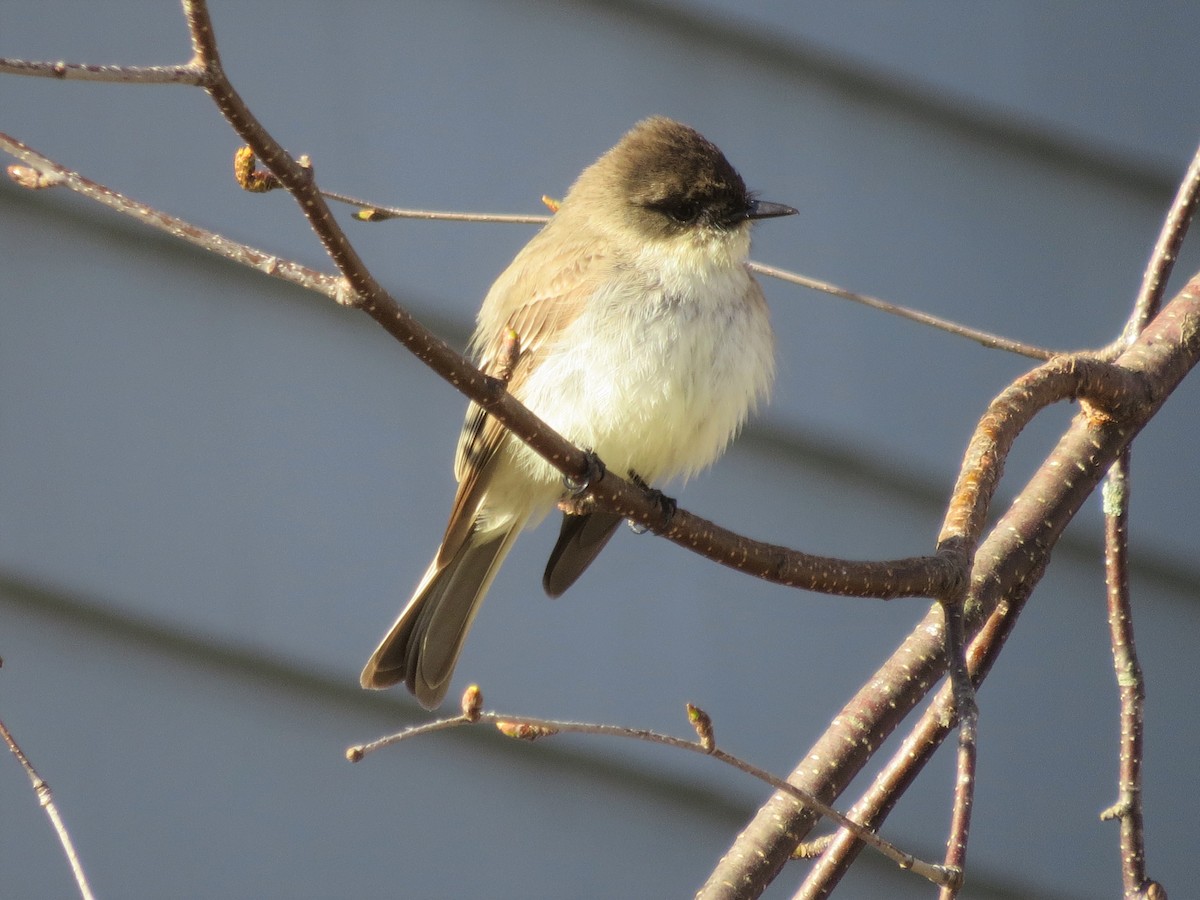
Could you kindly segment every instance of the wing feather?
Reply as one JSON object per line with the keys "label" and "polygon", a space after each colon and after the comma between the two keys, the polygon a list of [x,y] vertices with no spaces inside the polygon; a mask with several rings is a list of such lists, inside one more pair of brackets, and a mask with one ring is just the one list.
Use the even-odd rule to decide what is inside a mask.
{"label": "wing feather", "polygon": [[[497,281],[489,294],[480,313],[480,325],[472,341],[480,371],[495,376],[511,364],[507,390],[521,400],[523,383],[560,334],[579,316],[605,276],[609,259],[590,250],[544,255],[533,254],[533,258],[547,260],[535,269],[530,268],[527,256],[536,243],[536,237]],[[459,483],[439,558],[454,558],[480,512],[500,449],[508,438],[508,431],[474,402],[468,408],[457,447],[454,470]],[[517,356],[514,364],[506,337],[510,330],[517,335]],[[574,265],[561,265],[563,259],[570,259]],[[504,309],[512,311],[501,319]]]}

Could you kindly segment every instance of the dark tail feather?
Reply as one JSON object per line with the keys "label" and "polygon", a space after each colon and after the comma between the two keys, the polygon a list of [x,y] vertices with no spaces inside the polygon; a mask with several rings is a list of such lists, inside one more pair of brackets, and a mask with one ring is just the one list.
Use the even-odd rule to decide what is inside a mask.
{"label": "dark tail feather", "polygon": [[440,568],[436,557],[401,614],[363,669],[359,682],[364,688],[381,689],[403,681],[424,708],[433,709],[440,705],[446,695],[454,668],[471,624],[482,600],[523,523],[519,520],[506,529],[469,535],[453,558]]}
{"label": "dark tail feather", "polygon": [[543,578],[543,587],[549,596],[558,597],[569,588],[592,562],[612,537],[622,520],[621,516],[605,512],[595,512],[581,515],[564,514],[559,538],[550,556]]}

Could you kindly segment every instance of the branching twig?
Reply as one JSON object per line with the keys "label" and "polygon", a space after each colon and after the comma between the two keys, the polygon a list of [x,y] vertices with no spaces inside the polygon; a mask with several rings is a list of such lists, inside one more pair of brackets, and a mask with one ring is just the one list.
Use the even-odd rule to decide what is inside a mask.
{"label": "branching twig", "polygon": [[[1088,356],[1057,357],[1019,379],[992,401],[973,434],[951,499],[939,541],[939,553],[959,559],[965,573],[973,567],[976,548],[1009,451],[1020,432],[1046,405],[1066,399],[1083,398],[1110,415],[1120,415],[1146,400],[1150,392],[1138,375]],[[952,822],[945,865],[960,870],[964,868],[973,797],[978,712],[965,654],[967,639],[966,581],[939,598],[943,609],[946,656],[960,729]]]}
{"label": "branching twig", "polygon": [[1187,169],[1166,216],[1147,265],[1133,309],[1121,338],[1110,349],[1115,354],[1133,342],[1158,311],[1190,222],[1200,201],[1200,151],[1197,151]]}
{"label": "branching twig", "polygon": [[[951,685],[944,685],[863,796],[851,807],[850,816],[856,821],[867,822],[875,826],[883,820],[957,724],[956,713],[960,709]],[[1033,589],[1033,583],[1018,588],[1005,596],[1005,603],[993,613],[967,649],[966,662],[972,685],[979,686],[997,658],[1023,604]],[[793,900],[814,900],[828,895],[856,857],[861,846],[853,835],[843,831],[837,834],[826,852],[813,867]],[[965,844],[965,835],[958,837],[968,820],[956,826],[953,822],[948,850],[960,843]],[[960,762],[959,769],[966,768],[972,777],[974,762],[972,758]],[[970,797],[956,797],[956,809],[970,803]]]}
{"label": "branching twig", "polygon": [[1062,352],[1037,347],[967,326],[924,312],[905,307],[874,297],[845,289],[831,283],[801,275],[784,269],[752,261],[748,267],[759,273],[844,299],[974,341],[986,347],[999,349],[1033,359],[1048,360]]}
{"label": "branching twig", "polygon": [[[1122,403],[1120,420],[1087,410],[1078,415],[1062,439],[978,548],[972,568],[967,606],[969,630],[990,616],[989,660],[999,653],[1025,601],[1038,582],[1060,534],[1122,450],[1154,414],[1187,373],[1200,361],[1200,277],[1195,277],[1113,364],[1132,373],[1145,388],[1140,400]],[[788,781],[822,797],[836,797],[945,670],[941,610],[935,608],[911,633],[889,660],[873,675],[789,776]],[[706,899],[756,897],[783,867],[811,824],[811,816],[795,810],[786,796],[777,794],[766,803],[715,868],[697,896]],[[914,760],[913,778],[924,761]]]}
{"label": "branching twig", "polygon": [[[257,121],[223,74],[206,6],[198,0],[185,0],[184,7],[197,58],[207,74],[203,84],[233,129],[296,200],[333,261],[357,296],[357,305],[420,359],[501,423],[567,477],[580,482],[592,469],[590,456],[560,436],[506,392],[504,384],[486,376],[402,309],[377,283],[344,234],[315,185],[312,170],[297,164]],[[781,583],[861,596],[929,595],[947,577],[943,561],[929,558],[855,564],[846,561],[795,554],[783,548],[753,542],[678,510],[668,518],[658,500],[608,470],[588,488],[601,506],[644,525],[678,543],[735,568]]]}
{"label": "branching twig", "polygon": [[509,715],[482,710],[482,695],[477,685],[471,685],[463,695],[463,714],[411,727],[369,743],[348,748],[345,755],[350,762],[358,762],[371,753],[402,741],[440,731],[478,723],[491,724],[507,736],[529,740],[565,733],[596,735],[626,738],[680,749],[709,756],[765,783],[834,822],[906,870],[911,870],[937,885],[945,887],[961,883],[961,871],[925,862],[901,850],[808,793],[756,766],[719,748],[714,741],[711,718],[702,710],[688,703],[688,718],[697,732],[698,740],[691,741],[653,731],[606,724],[577,722]]}
{"label": "branching twig", "polygon": [[1135,647],[1129,589],[1128,555],[1129,455],[1127,450],[1110,470],[1103,491],[1105,522],[1105,569],[1111,644],[1120,700],[1120,738],[1118,796],[1116,803],[1101,813],[1101,819],[1119,820],[1122,877],[1125,897],[1144,897],[1150,885],[1146,872],[1142,802],[1142,771],[1145,686],[1143,674]]}
{"label": "branching twig", "polygon": [[0,734],[10,750],[24,769],[29,778],[40,805],[44,808],[61,843],[82,898],[92,900],[94,896],[68,830],[56,806],[50,787],[39,775],[5,724],[0,720]]}
{"label": "branching twig", "polygon": [[[1120,700],[1120,735],[1118,801],[1100,815],[1102,819],[1117,818],[1120,823],[1120,851],[1123,883],[1126,897],[1148,897],[1163,889],[1146,876],[1142,799],[1142,773],[1145,684],[1135,645],[1128,568],[1128,525],[1131,449],[1127,446],[1108,474],[1103,491],[1105,523],[1105,569],[1111,646]],[[1133,309],[1121,338],[1109,350],[1115,353],[1133,343],[1159,309],[1167,283],[1200,197],[1200,150],[1194,156],[1174,198],[1148,262]]]}
{"label": "branching twig", "polygon": [[[219,61],[214,40],[193,43],[198,53],[192,63],[176,66],[118,66],[7,59],[0,59],[0,72],[54,78],[122,83],[217,85],[224,93],[224,76],[216,73]],[[1034,359],[1047,360],[1059,353],[967,326],[924,312],[908,308],[777,267],[751,261],[750,268],[761,274],[848,300],[977,342],[986,347],[999,349]],[[396,208],[321,189],[320,194],[325,198],[357,207],[365,213],[358,217],[365,221],[381,221],[394,218],[457,221],[538,224],[548,219],[542,215],[464,213]],[[203,3],[185,3],[185,10],[190,7],[189,22],[193,27],[202,26],[211,35],[211,28]]]}

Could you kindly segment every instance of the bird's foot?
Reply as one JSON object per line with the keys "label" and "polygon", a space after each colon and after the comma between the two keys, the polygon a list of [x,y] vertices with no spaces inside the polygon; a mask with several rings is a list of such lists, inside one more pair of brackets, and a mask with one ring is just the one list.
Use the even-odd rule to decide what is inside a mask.
{"label": "bird's foot", "polygon": [[[678,507],[676,500],[666,495],[661,491],[652,487],[636,472],[630,471],[629,476],[630,481],[642,490],[648,498],[652,502],[659,508],[663,528],[669,525]],[[643,534],[650,528],[646,525],[628,520],[629,527],[637,534]]]}
{"label": "bird's foot", "polygon": [[605,468],[603,462],[595,452],[589,449],[584,451],[587,464],[587,468],[581,480],[577,480],[564,474],[562,479],[565,487],[572,497],[577,497],[583,494],[594,484],[602,478],[605,473]]}

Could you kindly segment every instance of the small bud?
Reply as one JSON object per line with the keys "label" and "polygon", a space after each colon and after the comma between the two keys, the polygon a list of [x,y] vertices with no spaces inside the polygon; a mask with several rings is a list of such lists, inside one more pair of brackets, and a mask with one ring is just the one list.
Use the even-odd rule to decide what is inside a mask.
{"label": "small bud", "polygon": [[561,206],[561,200],[553,198],[547,195],[542,195],[541,200],[543,203],[551,212],[556,213]]}
{"label": "small bud", "polygon": [[710,717],[706,712],[690,703],[686,707],[689,721],[694,728],[702,746],[707,751],[715,750],[715,742],[712,722]]}
{"label": "small bud", "polygon": [[791,858],[803,860],[814,859],[821,855],[833,843],[834,835],[825,835],[812,840],[800,843],[793,852]]}
{"label": "small bud", "polygon": [[348,761],[352,763],[356,763],[360,761],[364,758],[363,748],[360,746],[354,746],[347,749],[345,754]]}
{"label": "small bud", "polygon": [[6,169],[8,175],[13,182],[19,186],[31,190],[39,190],[57,186],[63,182],[64,178],[57,173],[49,172],[43,172],[31,167],[13,164]]}
{"label": "small bud", "polygon": [[470,684],[462,696],[461,706],[463,716],[470,722],[475,722],[479,720],[483,702],[482,693],[480,687],[476,684]]}
{"label": "small bud", "polygon": [[252,149],[247,146],[242,146],[235,152],[234,171],[236,182],[246,191],[256,193],[264,193],[280,187],[279,183],[271,173],[256,168],[257,161]]}
{"label": "small bud", "polygon": [[532,741],[542,737],[551,736],[558,733],[556,729],[540,726],[517,722],[500,721],[495,724],[497,728],[504,736],[521,740]]}

